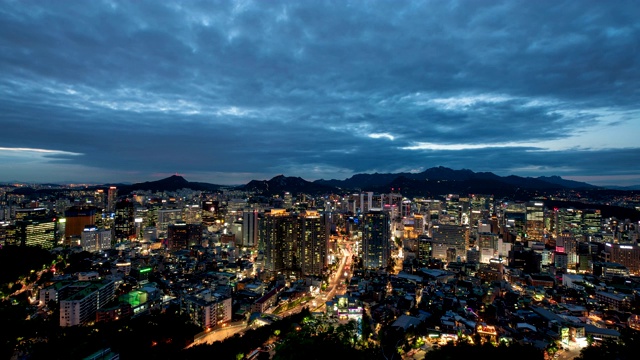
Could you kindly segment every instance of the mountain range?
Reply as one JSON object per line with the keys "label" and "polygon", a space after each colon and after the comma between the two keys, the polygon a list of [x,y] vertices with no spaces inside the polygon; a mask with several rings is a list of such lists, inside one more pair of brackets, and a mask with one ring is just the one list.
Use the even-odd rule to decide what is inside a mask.
{"label": "mountain range", "polygon": [[[564,179],[558,176],[524,177],[514,175],[500,176],[490,172],[476,172],[466,169],[456,170],[440,166],[431,168],[419,173],[376,173],[370,174],[362,173],[343,180],[336,179],[308,181],[299,177],[288,177],[280,174],[269,180],[253,180],[244,185],[230,186],[199,182],[190,182],[177,174],[160,180],[131,184],[116,183],[95,186],[99,188],[117,187],[119,194],[126,194],[138,191],[175,191],[181,189],[190,189],[200,191],[215,192],[227,189],[252,192],[265,196],[269,196],[289,192],[293,194],[304,193],[311,195],[352,193],[360,191],[382,193],[396,192],[408,197],[435,197],[448,194],[489,194],[498,197],[524,198],[564,191],[594,191],[602,193],[635,191],[631,189],[608,189],[581,182]],[[12,193],[20,193],[26,195],[54,191],[53,183],[49,190],[35,189],[24,187],[14,189]]]}
{"label": "mountain range", "polygon": [[[206,192],[216,192],[228,190],[248,191],[264,197],[283,194],[288,191],[293,195],[302,193],[310,195],[345,194],[361,192],[387,193],[394,192],[409,198],[422,197],[440,199],[449,194],[457,194],[463,196],[474,194],[493,195],[494,198],[527,201],[539,196],[548,196],[546,201],[550,206],[584,208],[591,206],[587,203],[579,201],[570,202],[557,200],[559,204],[552,204],[551,195],[573,192],[573,198],[582,199],[588,198],[592,203],[607,204],[613,196],[638,194],[638,190],[604,188],[581,182],[567,180],[558,176],[542,177],[499,176],[490,172],[474,172],[468,169],[456,170],[444,167],[434,167],[419,173],[391,173],[357,174],[344,180],[324,180],[308,181],[298,177],[288,177],[280,174],[269,180],[253,180],[244,185],[230,186],[199,182],[189,182],[181,176],[175,175],[160,180],[131,184],[106,184],[90,187],[85,189],[106,189],[110,186],[117,186],[119,195],[126,195],[140,191],[163,192],[174,192],[181,189],[188,189]],[[24,195],[36,199],[43,195],[53,195],[66,189],[60,185],[50,184],[50,186],[37,188],[25,187],[15,187],[11,193]],[[640,219],[640,213],[636,209],[601,205],[603,216],[615,216],[621,218]]]}
{"label": "mountain range", "polygon": [[219,191],[224,188],[252,192],[267,196],[289,192],[293,194],[304,193],[314,195],[322,194],[367,191],[382,193],[397,192],[407,196],[434,196],[451,193],[466,194],[491,194],[495,196],[511,196],[518,193],[524,197],[543,192],[550,192],[568,190],[596,190],[602,188],[586,183],[563,179],[559,176],[541,177],[499,176],[490,172],[476,172],[466,169],[456,170],[444,167],[434,167],[419,173],[390,173],[358,174],[344,180],[324,180],[308,181],[298,177],[288,177],[280,174],[269,180],[253,180],[246,184],[233,187],[199,182],[190,182],[180,176],[176,175],[160,180],[133,184],[110,184],[117,186],[121,194],[137,191],[174,191],[185,188],[203,191]]}

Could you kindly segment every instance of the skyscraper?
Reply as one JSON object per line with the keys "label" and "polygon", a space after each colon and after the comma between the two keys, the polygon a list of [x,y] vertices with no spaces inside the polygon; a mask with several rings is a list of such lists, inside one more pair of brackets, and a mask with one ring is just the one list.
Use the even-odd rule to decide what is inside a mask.
{"label": "skyscraper", "polygon": [[385,268],[388,264],[390,257],[391,250],[390,235],[390,217],[388,213],[378,209],[373,209],[364,215],[363,250],[363,264],[365,269],[372,269]]}
{"label": "skyscraper", "polygon": [[115,208],[117,196],[117,189],[115,186],[111,186],[108,190],[107,199],[107,209],[109,213],[111,213],[115,212]]}
{"label": "skyscraper", "polygon": [[327,264],[327,252],[329,233],[329,227],[324,216],[319,214],[316,210],[307,210],[299,214],[290,213],[283,209],[272,209],[265,212],[264,216],[259,220],[259,238],[260,248],[264,251],[265,261],[265,270],[269,271],[274,275],[280,273],[287,273],[293,275],[320,275]]}
{"label": "skyscraper", "polygon": [[116,241],[124,241],[129,240],[135,235],[135,231],[134,206],[132,201],[126,200],[118,201],[115,205],[114,233]]}
{"label": "skyscraper", "polygon": [[97,209],[92,206],[74,206],[64,211],[65,217],[65,237],[69,238],[73,237],[79,239],[82,235],[85,227],[95,225],[97,213]]}
{"label": "skyscraper", "polygon": [[253,247],[258,245],[259,231],[259,214],[257,210],[249,209],[243,212],[242,231],[242,246],[249,247]]}
{"label": "skyscraper", "polygon": [[259,225],[260,233],[260,247],[263,249],[265,258],[265,270],[270,272],[274,275],[288,271],[292,271],[297,265],[297,260],[295,254],[297,247],[293,235],[293,223],[290,219],[290,214],[284,209],[272,209],[265,212],[264,217],[260,219]]}
{"label": "skyscraper", "polygon": [[167,237],[169,249],[173,251],[177,250],[188,249],[195,245],[201,245],[202,241],[202,224],[194,224],[178,223],[169,225],[168,230],[168,235]]}
{"label": "skyscraper", "polygon": [[442,224],[438,225],[434,225],[432,229],[432,235],[434,244],[443,244],[448,249],[455,249],[455,253],[462,261],[466,256],[467,250],[469,247],[469,227],[467,226],[447,224]]}
{"label": "skyscraper", "polygon": [[57,224],[55,218],[48,218],[46,219],[27,219],[16,221],[15,226],[15,243],[22,246],[38,246],[47,249],[53,248],[56,244],[56,232]]}
{"label": "skyscraper", "polygon": [[329,233],[329,228],[324,216],[313,210],[307,210],[299,215],[296,221],[296,233],[300,240],[299,262],[302,274],[309,275],[320,275],[327,264],[327,252]]}

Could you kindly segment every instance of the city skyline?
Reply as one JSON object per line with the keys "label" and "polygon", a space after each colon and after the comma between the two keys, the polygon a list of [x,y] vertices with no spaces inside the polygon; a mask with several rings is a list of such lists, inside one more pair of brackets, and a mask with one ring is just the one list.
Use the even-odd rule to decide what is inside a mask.
{"label": "city skyline", "polygon": [[532,177],[553,175],[599,185],[640,185],[640,110],[636,85],[640,79],[638,6],[635,2],[427,1],[379,1],[352,2],[236,1],[208,2],[99,1],[93,2],[1,2],[0,11],[0,182],[94,183],[155,181],[177,173],[191,181],[238,185],[283,174],[311,180],[348,178],[357,173],[419,172],[436,166]]}

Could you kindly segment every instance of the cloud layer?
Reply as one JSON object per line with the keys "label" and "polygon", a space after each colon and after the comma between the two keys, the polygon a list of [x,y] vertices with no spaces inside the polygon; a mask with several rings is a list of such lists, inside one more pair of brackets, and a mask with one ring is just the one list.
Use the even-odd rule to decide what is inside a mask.
{"label": "cloud layer", "polygon": [[195,1],[183,2],[127,1],[1,2],[0,10],[0,181],[144,181],[178,172],[193,182],[238,183],[284,174],[309,179],[345,178],[360,172],[420,171],[436,165],[527,176],[552,175],[588,179],[597,184],[640,184],[638,135],[640,131],[640,22],[640,9],[635,2],[431,1],[376,1]]}

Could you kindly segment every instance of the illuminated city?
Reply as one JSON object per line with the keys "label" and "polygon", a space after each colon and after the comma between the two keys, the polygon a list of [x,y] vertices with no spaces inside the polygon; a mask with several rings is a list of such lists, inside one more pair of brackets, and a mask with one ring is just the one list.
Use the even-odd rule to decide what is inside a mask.
{"label": "illuminated city", "polygon": [[271,360],[327,358],[405,360],[475,358],[551,360],[636,359],[640,345],[640,110],[638,106],[640,9],[634,2],[447,1],[134,1],[0,2],[0,311],[3,322],[0,353],[6,359],[228,359]]}

